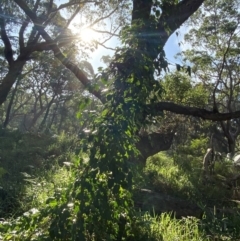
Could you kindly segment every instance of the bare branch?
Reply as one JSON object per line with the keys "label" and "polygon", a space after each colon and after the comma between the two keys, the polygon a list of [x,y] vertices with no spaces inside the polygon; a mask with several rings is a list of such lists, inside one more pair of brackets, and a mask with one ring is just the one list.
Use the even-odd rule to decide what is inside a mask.
{"label": "bare branch", "polygon": [[117,36],[115,35],[114,34],[118,29],[120,26],[116,29],[115,29],[114,33],[112,34],[106,39],[102,42],[95,41],[97,42],[97,43],[107,49],[114,50],[115,50],[117,49],[106,47],[104,44],[108,41],[114,36]]}
{"label": "bare branch", "polygon": [[40,42],[42,43],[37,43],[33,45],[28,46],[25,48],[25,52],[31,53],[35,51],[41,52],[42,51],[47,51],[52,50],[51,48],[51,44],[47,42]]}
{"label": "bare branch", "polygon": [[[169,111],[173,113],[189,116],[199,117],[205,120],[220,121],[229,120],[235,118],[240,118],[240,111],[237,111],[229,113],[215,113],[214,111],[210,111],[205,109],[194,107],[190,107],[176,104],[172,102],[158,102],[160,103],[151,104],[146,106],[146,110],[145,115],[149,114],[150,112],[152,116],[154,112],[156,116],[160,114],[164,111]],[[147,111],[150,110],[152,111]]]}
{"label": "bare branch", "polygon": [[221,67],[218,78],[217,82],[213,91],[213,110],[217,112],[218,110],[217,104],[216,101],[216,93],[218,86],[219,85],[222,78],[222,74],[225,66],[226,60],[226,56],[229,50],[231,41],[232,39],[232,35],[234,34],[231,34],[230,39],[229,37],[227,48],[225,52],[224,53],[222,62]]}
{"label": "bare branch", "polygon": [[[111,35],[114,36],[119,37],[119,34],[115,34],[116,30],[112,33],[113,32],[99,30],[91,28],[91,30],[98,33]],[[119,28],[118,26],[117,30]]]}
{"label": "bare branch", "polygon": [[100,4],[103,2],[90,1],[86,0],[88,1],[74,1],[63,4],[62,4],[56,9],[51,11],[51,13],[54,13],[64,8],[65,8],[76,5],[77,4],[92,3]]}
{"label": "bare branch", "polygon": [[[102,42],[101,43],[100,45],[103,45],[113,37],[115,35],[110,35],[109,37]],[[118,29],[120,26],[113,32],[115,33]]]}
{"label": "bare branch", "polygon": [[70,18],[65,26],[62,30],[60,34],[55,39],[56,41],[60,39],[61,38],[63,34],[63,30],[68,28],[68,27],[72,21],[78,13],[79,12],[81,8],[79,7],[78,7]]}
{"label": "bare branch", "polygon": [[68,28],[68,27],[72,21],[79,12],[81,8],[80,7],[79,5],[73,14],[68,20],[66,26],[64,27],[65,29]]}
{"label": "bare branch", "polygon": [[106,49],[107,49],[111,50],[116,51],[116,48],[113,48],[105,46],[104,44],[97,41],[95,41],[97,44],[105,48]]}
{"label": "bare branch", "polygon": [[53,4],[53,0],[50,0],[47,12],[48,14],[49,15],[52,10]]}
{"label": "bare branch", "polygon": [[37,0],[34,5],[33,12],[36,12],[39,6],[41,0]]}
{"label": "bare branch", "polygon": [[[107,15],[97,19],[89,25],[88,26],[87,28],[91,28],[93,26],[97,23],[103,20],[108,18],[115,12],[116,12],[119,6],[119,3],[116,8]],[[120,4],[120,1],[119,2]]]}
{"label": "bare branch", "polygon": [[23,23],[20,29],[19,34],[19,40],[20,52],[22,52],[24,47],[24,32],[29,23],[29,18],[27,18]]}

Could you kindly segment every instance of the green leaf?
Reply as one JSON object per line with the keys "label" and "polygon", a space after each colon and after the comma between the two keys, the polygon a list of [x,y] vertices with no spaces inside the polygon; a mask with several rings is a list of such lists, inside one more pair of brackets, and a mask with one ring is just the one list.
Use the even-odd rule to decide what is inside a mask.
{"label": "green leaf", "polygon": [[57,200],[53,197],[49,197],[46,201],[46,205],[47,204],[51,207],[53,208],[54,207],[58,205],[58,204]]}

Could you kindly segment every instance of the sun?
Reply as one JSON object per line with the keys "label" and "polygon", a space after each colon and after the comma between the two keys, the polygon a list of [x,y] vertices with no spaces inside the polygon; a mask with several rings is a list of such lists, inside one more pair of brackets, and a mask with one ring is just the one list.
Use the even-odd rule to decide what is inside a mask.
{"label": "sun", "polygon": [[81,40],[83,40],[85,42],[91,42],[97,39],[97,33],[90,28],[82,28],[80,31],[79,35],[80,35]]}

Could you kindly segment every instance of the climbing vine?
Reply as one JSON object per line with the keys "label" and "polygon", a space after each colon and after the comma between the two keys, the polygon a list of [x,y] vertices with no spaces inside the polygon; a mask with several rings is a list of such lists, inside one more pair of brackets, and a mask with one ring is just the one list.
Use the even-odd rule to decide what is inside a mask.
{"label": "climbing vine", "polygon": [[[62,233],[67,224],[71,220],[73,224],[70,231],[71,240],[87,240],[91,238],[95,238],[95,240],[122,240],[122,237],[131,235],[129,227],[131,226],[133,206],[131,195],[132,187],[132,172],[129,164],[139,153],[134,144],[138,141],[137,133],[145,121],[145,114],[146,104],[154,102],[158,100],[161,94],[162,90],[159,82],[155,81],[153,76],[154,70],[153,56],[159,52],[158,45],[150,42],[151,37],[146,34],[146,24],[137,20],[131,27],[126,27],[122,32],[122,41],[125,46],[117,51],[106,75],[106,71],[104,76],[112,76],[114,80],[111,90],[106,96],[106,103],[100,116],[96,118],[92,126],[92,131],[88,138],[84,140],[85,144],[85,152],[89,152],[89,160],[86,164],[80,161],[79,165],[85,165],[85,171],[80,173],[76,172],[76,178],[71,196],[72,208],[65,216],[66,221],[64,225],[59,224],[64,221],[58,218],[59,222],[54,220],[50,232],[53,238],[60,238],[59,233]],[[65,213],[67,208],[64,206]],[[154,26],[154,23],[149,26]]]}

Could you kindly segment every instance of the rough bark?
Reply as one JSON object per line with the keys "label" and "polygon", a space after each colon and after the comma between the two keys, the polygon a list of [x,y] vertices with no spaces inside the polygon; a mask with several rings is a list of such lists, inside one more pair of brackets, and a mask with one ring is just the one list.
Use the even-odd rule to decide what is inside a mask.
{"label": "rough bark", "polygon": [[228,139],[227,137],[228,143],[228,152],[231,153],[231,157],[233,157],[235,154],[236,140],[234,139]]}
{"label": "rough bark", "polygon": [[[173,7],[169,8],[166,13],[163,8],[162,14],[159,20],[158,27],[155,31],[150,33],[150,36],[154,36],[154,40],[152,37],[146,40],[151,44],[156,42],[162,48],[163,48],[168,39],[173,32],[178,28],[200,7],[204,0],[198,1],[186,0],[180,1],[180,3]],[[168,131],[168,133],[153,133],[149,135],[141,136],[138,144],[137,142],[137,147],[141,154],[138,158],[138,161],[145,163],[147,158],[161,151],[168,150],[172,143],[174,135],[174,129]],[[137,20],[142,20],[146,23],[148,23],[150,16],[152,4],[152,0],[133,0],[132,24]],[[151,105],[145,109],[150,110],[151,114],[153,109],[158,109]],[[183,108],[182,112],[187,113],[189,109]],[[153,59],[157,57],[158,53],[155,53],[155,55],[151,56]],[[164,109],[156,112],[157,114],[161,114]],[[171,107],[165,105],[165,107],[175,108],[174,103]],[[145,116],[150,113],[146,111]],[[159,109],[160,106],[155,106]],[[143,31],[147,31],[145,28]]]}
{"label": "rough bark", "polygon": [[[240,133],[240,127],[238,126],[237,125],[235,131],[232,131],[231,121],[229,120],[225,121],[227,122],[221,121],[220,123],[224,134],[227,140],[228,144],[228,153],[231,153],[231,157],[233,157],[235,153],[236,143],[236,141]],[[228,110],[231,112],[231,109]],[[238,121],[237,123],[239,124]]]}
{"label": "rough bark", "polygon": [[1,7],[0,5],[0,35],[4,45],[4,55],[10,67],[14,60],[13,57],[13,53],[12,46],[7,34],[5,27],[5,21],[4,14]]}
{"label": "rough bark", "polygon": [[139,19],[142,19],[146,21],[149,19],[152,5],[152,0],[133,0],[133,6],[132,17],[132,21]]}

